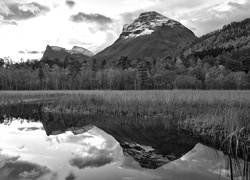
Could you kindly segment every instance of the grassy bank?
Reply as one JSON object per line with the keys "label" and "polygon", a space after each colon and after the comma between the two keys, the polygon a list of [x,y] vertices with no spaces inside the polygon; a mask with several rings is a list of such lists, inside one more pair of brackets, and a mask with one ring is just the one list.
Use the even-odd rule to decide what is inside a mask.
{"label": "grassy bank", "polygon": [[174,90],[172,91],[0,91],[0,104],[34,102],[40,102],[46,104],[47,110],[55,111],[87,113],[106,115],[112,115],[144,117],[157,117],[170,119],[180,121],[195,119],[206,122],[208,124],[213,124],[222,123],[227,127],[229,131],[233,131],[236,127],[240,128],[244,127],[249,128],[250,118],[250,91],[191,91]]}
{"label": "grassy bank", "polygon": [[[0,100],[1,104],[20,102],[38,101],[44,103],[44,110],[50,112],[58,112],[90,115],[109,116],[118,116],[150,121],[150,119],[160,119],[173,127],[189,134],[200,138],[204,140],[207,139],[214,143],[228,147],[235,147],[230,149],[230,153],[238,154],[248,150],[250,138],[248,134],[250,127],[250,91],[199,91],[191,90],[187,91],[177,90],[171,91],[6,91],[0,92]],[[240,144],[248,145],[243,148]],[[239,153],[238,147],[242,147]]]}

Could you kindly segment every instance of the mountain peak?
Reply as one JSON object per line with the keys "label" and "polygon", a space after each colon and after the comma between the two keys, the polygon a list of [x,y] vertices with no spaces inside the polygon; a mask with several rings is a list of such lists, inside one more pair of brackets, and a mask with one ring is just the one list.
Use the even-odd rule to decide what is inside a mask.
{"label": "mountain peak", "polygon": [[171,19],[161,14],[154,11],[147,11],[149,12],[145,12],[140,14],[138,19],[145,21],[154,21],[158,19],[163,20],[163,19],[168,20],[169,20]]}
{"label": "mountain peak", "polygon": [[153,34],[151,33],[155,32],[158,27],[165,26],[173,27],[175,25],[180,25],[182,24],[169,18],[165,16],[154,11],[150,11],[148,12],[141,13],[137,19],[135,19],[133,23],[129,25],[124,25],[122,34],[121,34],[120,38],[123,39],[134,38],[139,36]]}
{"label": "mountain peak", "polygon": [[75,46],[68,52],[75,53],[81,53],[90,57],[94,55],[94,53],[82,47],[76,46]]}

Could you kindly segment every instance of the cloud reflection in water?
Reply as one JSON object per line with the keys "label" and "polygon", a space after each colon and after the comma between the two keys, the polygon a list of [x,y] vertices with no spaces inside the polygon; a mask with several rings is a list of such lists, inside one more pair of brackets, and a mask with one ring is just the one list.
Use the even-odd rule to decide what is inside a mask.
{"label": "cloud reflection in water", "polygon": [[[212,149],[204,146],[200,144],[196,145],[194,149],[179,159],[154,170],[144,169],[130,156],[124,156],[123,151],[118,142],[112,136],[107,134],[99,128],[95,127],[85,133],[76,135],[71,132],[67,132],[62,134],[47,136],[42,127],[41,123],[31,123],[24,122],[21,124],[17,121],[8,126],[0,124],[0,179],[33,179],[42,180],[46,179],[57,180],[79,180],[83,177],[88,177],[88,179],[103,179],[103,177],[110,179],[184,179],[202,179],[206,180],[211,179],[228,179],[227,174],[219,175],[220,170],[227,172],[226,167],[218,157],[223,157],[223,154],[219,153]],[[32,131],[25,131],[28,129]]]}

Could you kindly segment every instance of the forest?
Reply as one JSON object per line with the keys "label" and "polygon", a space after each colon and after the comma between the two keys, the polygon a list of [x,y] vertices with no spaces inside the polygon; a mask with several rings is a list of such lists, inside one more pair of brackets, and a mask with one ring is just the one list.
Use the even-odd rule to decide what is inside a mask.
{"label": "forest", "polygon": [[40,61],[36,60],[23,62],[19,62],[13,63],[9,58],[0,59],[0,90],[57,90],[90,89],[132,90],[143,89],[250,89],[250,78],[249,74],[250,60],[250,48],[240,49],[234,50],[230,52],[224,50],[221,54],[216,57],[210,56],[205,56],[201,59],[197,56],[191,56],[187,58],[180,57],[173,59],[169,57],[157,60],[153,58],[139,58],[133,61],[127,57],[123,56],[117,61],[108,64],[105,60],[98,62],[95,60],[91,63],[77,61],[71,57],[66,57],[63,63],[57,60],[53,60],[45,58]]}
{"label": "forest", "polygon": [[152,57],[144,57],[135,59],[131,59],[126,56],[122,56],[118,59],[112,62],[104,59],[101,61],[80,61],[71,56],[66,56],[64,60],[52,59],[45,57],[40,60],[32,60],[13,62],[9,57],[0,58],[0,90],[72,90],[87,89],[132,90],[155,89],[202,89],[206,90],[211,89],[250,89],[250,76],[249,72],[250,64],[250,19],[246,19],[240,22],[234,22],[225,26],[221,29],[202,36],[196,42],[189,44],[183,49],[178,49],[167,57],[159,59]]}

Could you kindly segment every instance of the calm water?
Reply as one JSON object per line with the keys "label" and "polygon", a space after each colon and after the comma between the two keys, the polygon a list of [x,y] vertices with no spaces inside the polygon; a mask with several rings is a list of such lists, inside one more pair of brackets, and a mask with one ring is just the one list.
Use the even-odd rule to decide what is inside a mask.
{"label": "calm water", "polygon": [[[0,125],[0,180],[26,180],[30,179],[43,180],[80,180],[84,179],[89,180],[105,180],[129,180],[138,179],[143,180],[152,179],[156,180],[161,179],[182,179],[189,180],[199,179],[203,180],[210,179],[230,179],[228,164],[223,153],[207,147],[199,143],[193,142],[187,150],[182,147],[187,146],[183,141],[178,141],[176,148],[170,137],[167,141],[161,142],[161,133],[155,137],[149,138],[145,136],[146,131],[141,132],[137,129],[133,131],[131,126],[122,127],[98,126],[90,125],[65,128],[65,123],[61,123],[56,127],[63,127],[55,129],[51,123],[31,122],[18,119],[10,123],[6,121]],[[176,135],[173,140],[180,139]],[[160,144],[154,141],[158,139]],[[132,135],[128,135],[130,131]],[[178,150],[183,149],[183,151]]]}

